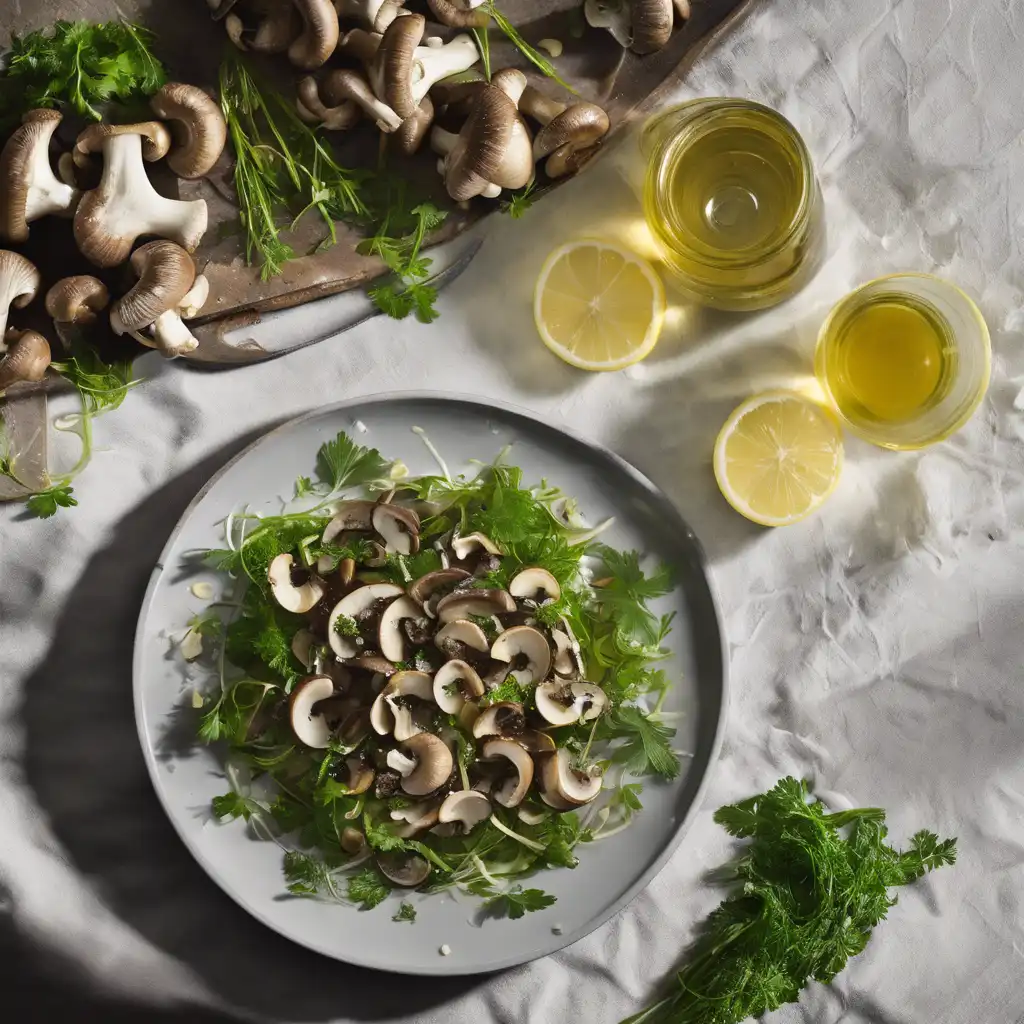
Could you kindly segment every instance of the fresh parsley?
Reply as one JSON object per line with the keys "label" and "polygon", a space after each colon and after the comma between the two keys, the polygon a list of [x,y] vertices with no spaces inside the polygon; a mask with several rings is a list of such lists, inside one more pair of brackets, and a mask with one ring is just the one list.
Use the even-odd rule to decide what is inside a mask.
{"label": "fresh parsley", "polygon": [[398,912],[391,919],[395,922],[405,922],[414,923],[416,919],[416,908],[410,903],[403,901],[400,905]]}
{"label": "fresh parsley", "polygon": [[59,508],[68,508],[77,506],[77,500],[73,495],[73,488],[67,484],[60,484],[30,496],[27,501],[27,509],[30,514],[39,518],[49,518],[56,514]]}
{"label": "fresh parsley", "polygon": [[624,766],[628,773],[635,776],[654,774],[666,779],[676,778],[680,771],[680,762],[669,743],[674,731],[652,719],[639,707],[621,706],[612,710],[599,726],[598,735],[622,741],[612,754],[613,761]]}
{"label": "fresh parsley", "polygon": [[317,454],[316,471],[320,483],[332,493],[343,489],[369,485],[388,478],[393,464],[382,457],[379,450],[362,446],[353,441],[345,432],[339,432],[335,438],[322,444]]}
{"label": "fresh parsley", "polygon": [[348,637],[359,637],[359,627],[355,620],[348,616],[343,615],[339,615],[335,621],[334,630],[338,635]]}
{"label": "fresh parsley", "polygon": [[914,882],[929,870],[956,863],[956,839],[941,840],[929,831],[918,832],[903,853],[886,844],[885,812],[875,807],[828,813],[820,802],[811,800],[807,783],[787,777],[766,793],[719,810],[714,817],[730,834],[750,841],[729,874],[738,889],[713,912],[666,998],[622,1024],[736,1024],[798,1000],[801,991],[812,979],[827,985],[868,942],[873,929],[896,902],[889,889]]}
{"label": "fresh parsley", "polygon": [[348,879],[347,888],[347,895],[349,900],[357,904],[364,910],[371,910],[386,899],[391,890],[386,880],[376,869],[367,867]]}
{"label": "fresh parsley", "polygon": [[[551,906],[557,901],[555,897],[537,888],[524,889],[518,885],[501,892],[490,891],[491,895],[484,904],[484,909],[487,916],[498,918],[506,917],[513,920],[520,919],[527,913],[538,911]],[[486,895],[487,891],[481,890],[477,894]]]}

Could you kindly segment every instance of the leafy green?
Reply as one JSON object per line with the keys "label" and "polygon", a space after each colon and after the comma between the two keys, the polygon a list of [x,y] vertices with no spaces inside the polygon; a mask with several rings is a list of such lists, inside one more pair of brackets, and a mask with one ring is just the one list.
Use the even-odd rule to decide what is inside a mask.
{"label": "leafy green", "polygon": [[595,590],[598,604],[616,623],[621,632],[638,636],[646,643],[651,644],[660,640],[656,619],[649,610],[647,601],[670,594],[673,588],[670,570],[665,566],[658,567],[647,575],[640,565],[640,554],[635,551],[620,552],[606,545],[594,545],[593,551],[604,563],[608,576],[607,583]]}
{"label": "leafy green", "polygon": [[538,838],[545,843],[544,857],[550,865],[572,869],[577,866],[578,860],[572,851],[580,842],[588,842],[592,837],[590,831],[582,828],[578,815],[570,813],[553,815],[541,825]]}
{"label": "leafy green", "polygon": [[353,441],[345,432],[339,432],[335,438],[322,444],[317,454],[316,469],[318,478],[332,493],[345,489],[371,484],[388,477],[393,464],[383,458],[378,450],[362,446]]}
{"label": "leafy green", "polygon": [[229,687],[202,717],[199,728],[199,737],[209,743],[224,740],[240,744],[246,740],[257,714],[272,697],[277,688],[271,684],[252,680],[242,680]]}
{"label": "leafy green", "polygon": [[530,690],[520,685],[512,676],[508,676],[502,683],[479,698],[479,706],[487,706],[500,702],[509,702],[527,704],[532,694]]}
{"label": "leafy green", "polygon": [[226,819],[230,820],[239,817],[249,820],[252,814],[259,806],[256,802],[236,792],[232,791],[226,794],[212,798],[211,805],[212,812],[217,818],[222,820]]}
{"label": "leafy green", "polygon": [[560,77],[552,63],[542,54],[527,42],[505,15],[498,10],[493,0],[486,0],[481,9],[490,14],[497,26],[526,58],[532,64],[545,75],[551,78],[569,91],[575,93],[574,89]]}
{"label": "leafy green", "polygon": [[330,868],[324,861],[298,851],[288,851],[283,858],[283,868],[289,893],[298,896],[322,896],[341,901],[342,897],[338,890]]}
{"label": "leafy green", "polygon": [[334,630],[338,635],[349,637],[355,637],[359,636],[359,627],[355,620],[348,616],[343,615],[339,615],[335,621]]}
{"label": "leafy green", "polygon": [[385,878],[376,869],[367,867],[349,878],[347,885],[347,891],[348,899],[360,905],[361,909],[369,910],[374,908],[386,899],[391,889]]}
{"label": "leafy green", "polygon": [[510,889],[491,895],[484,905],[488,916],[499,918],[506,917],[514,920],[522,918],[527,913],[541,910],[553,905],[556,901],[555,897],[537,888],[524,889],[518,885]]}
{"label": "leafy green", "polygon": [[6,67],[0,75],[0,133],[10,129],[28,109],[64,105],[80,116],[96,121],[104,117],[98,106],[112,100],[127,104],[138,103],[157,91],[166,81],[165,69],[151,51],[154,36],[146,29],[126,21],[99,23],[60,20],[49,29],[13,37]]}
{"label": "leafy green", "polygon": [[677,777],[680,771],[679,757],[672,750],[669,741],[674,731],[651,719],[641,708],[632,706],[620,706],[610,712],[602,722],[598,734],[604,738],[623,740],[612,755],[612,761],[623,765],[628,773],[637,776],[654,774],[670,780]]}
{"label": "leafy green", "polygon": [[30,514],[39,518],[49,518],[56,514],[59,508],[68,508],[77,506],[78,502],[73,495],[73,488],[67,484],[60,484],[30,496],[27,501],[27,509]]}
{"label": "leafy green", "polygon": [[142,382],[133,378],[133,366],[131,361],[119,361],[107,365],[93,349],[80,344],[73,346],[69,358],[65,361],[51,363],[51,369],[57,372],[75,386],[82,398],[88,413],[93,416],[119,408],[130,390]]}
{"label": "leafy green", "polygon": [[395,922],[405,922],[414,923],[416,919],[416,908],[410,903],[403,901],[400,905],[398,912],[391,918]]}
{"label": "leafy green", "polygon": [[848,959],[864,950],[873,930],[897,901],[888,889],[915,881],[928,871],[956,862],[956,839],[942,840],[927,830],[917,833],[904,853],[886,845],[885,811],[873,807],[828,814],[820,801],[809,802],[808,784],[787,777],[766,793],[719,810],[715,817],[730,833],[750,841],[730,875],[739,888],[713,912],[666,998],[622,1024],[736,1024],[797,1000],[803,987],[812,979],[827,984],[846,966]]}

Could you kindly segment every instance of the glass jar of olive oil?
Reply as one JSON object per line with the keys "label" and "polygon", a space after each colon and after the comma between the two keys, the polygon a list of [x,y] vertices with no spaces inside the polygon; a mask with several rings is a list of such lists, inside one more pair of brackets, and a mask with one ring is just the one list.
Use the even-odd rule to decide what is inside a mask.
{"label": "glass jar of olive oil", "polygon": [[826,245],[823,205],[810,154],[798,132],[782,115],[758,103],[737,99],[697,99],[657,115],[645,127],[640,145],[648,162],[644,193],[645,218],[682,290],[699,304],[727,310],[751,310],[773,306],[792,295],[809,280],[821,263]]}
{"label": "glass jar of olive oil", "polygon": [[834,308],[820,330],[815,359],[817,377],[850,429],[872,443],[891,449],[916,449],[945,439],[967,422],[981,401],[989,383],[991,356],[990,334],[980,311],[969,297],[949,282],[931,275],[904,273],[873,280],[844,297]]}

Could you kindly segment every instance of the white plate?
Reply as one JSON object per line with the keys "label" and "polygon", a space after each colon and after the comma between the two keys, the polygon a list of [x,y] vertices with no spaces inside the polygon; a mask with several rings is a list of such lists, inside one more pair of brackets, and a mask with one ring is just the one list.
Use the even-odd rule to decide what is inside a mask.
{"label": "white plate", "polygon": [[[139,735],[155,789],[179,835],[205,870],[238,903],[265,924],[298,943],[351,964],[411,974],[467,974],[507,968],[547,954],[588,934],[635,898],[675,850],[700,800],[706,775],[718,752],[726,704],[722,634],[699,543],[673,507],[655,486],[613,454],[516,411],[426,394],[367,398],[323,409],[280,427],[253,444],[213,477],[186,510],[155,568],[141,609],[134,659],[134,695]],[[669,643],[674,657],[664,665],[674,683],[664,710],[684,711],[674,746],[688,752],[681,777],[672,784],[644,783],[643,809],[630,828],[606,840],[578,847],[579,867],[540,872],[531,883],[557,896],[554,906],[516,920],[480,920],[479,901],[464,896],[394,894],[374,911],[286,896],[280,848],[272,842],[255,840],[240,819],[223,825],[210,818],[210,798],[228,790],[216,753],[200,744],[181,750],[182,724],[190,729],[201,713],[191,708],[192,691],[210,689],[210,669],[185,665],[168,637],[208,602],[196,599],[189,586],[204,579],[219,588],[217,574],[190,568],[185,553],[223,545],[222,520],[245,504],[255,511],[278,513],[297,476],[312,474],[317,448],[341,429],[390,458],[403,459],[413,475],[437,472],[437,465],[412,427],[422,427],[454,472],[474,472],[470,459],[489,461],[507,444],[513,445],[508,461],[522,467],[527,484],[545,478],[576,498],[591,524],[613,515],[616,524],[601,538],[617,548],[639,548],[675,567],[678,589],[654,605],[656,612],[677,612]],[[411,899],[418,911],[415,925],[391,922],[401,898]]]}

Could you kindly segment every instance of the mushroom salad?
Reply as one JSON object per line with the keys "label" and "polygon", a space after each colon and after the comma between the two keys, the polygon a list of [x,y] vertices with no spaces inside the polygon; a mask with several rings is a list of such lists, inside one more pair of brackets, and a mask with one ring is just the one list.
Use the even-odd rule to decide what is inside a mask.
{"label": "mushroom salad", "polygon": [[203,563],[228,574],[231,593],[191,620],[180,646],[186,660],[217,669],[219,686],[194,696],[202,741],[222,744],[231,791],[212,801],[217,818],[245,818],[257,833],[282,845],[287,886],[293,894],[328,897],[370,909],[396,889],[459,890],[484,898],[489,915],[517,917],[555,902],[553,897],[519,883],[543,867],[576,867],[575,847],[624,829],[640,806],[642,778],[674,779],[681,769],[668,713],[660,710],[670,681],[659,667],[672,616],[656,616],[647,605],[674,588],[664,566],[645,571],[638,552],[619,552],[595,540],[605,527],[588,528],[571,499],[549,485],[525,486],[521,470],[499,457],[471,478],[447,474],[409,478],[404,467],[340,434],[318,452],[315,477],[299,477],[293,510],[276,516],[234,515],[225,524],[227,548],[199,553]]}

